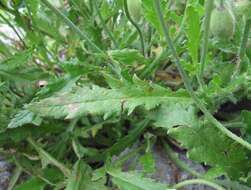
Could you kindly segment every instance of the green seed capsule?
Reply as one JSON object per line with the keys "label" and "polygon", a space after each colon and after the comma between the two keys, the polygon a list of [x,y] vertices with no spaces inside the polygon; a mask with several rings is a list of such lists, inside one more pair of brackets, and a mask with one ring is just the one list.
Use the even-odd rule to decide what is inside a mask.
{"label": "green seed capsule", "polygon": [[235,32],[235,25],[236,23],[234,15],[230,9],[225,7],[226,6],[222,5],[213,10],[211,19],[210,28],[212,34],[219,39],[224,40],[228,40],[232,38]]}

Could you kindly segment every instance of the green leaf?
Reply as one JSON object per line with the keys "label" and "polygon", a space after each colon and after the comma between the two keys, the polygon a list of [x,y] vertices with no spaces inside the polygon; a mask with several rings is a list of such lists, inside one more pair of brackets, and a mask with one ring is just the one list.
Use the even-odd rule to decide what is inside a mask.
{"label": "green leaf", "polygon": [[70,174],[70,170],[62,163],[57,160],[51,155],[47,152],[38,144],[31,138],[29,137],[28,139],[29,143],[34,147],[39,154],[41,159],[42,165],[44,167],[45,167],[49,164],[51,164],[57,167],[65,176],[69,176]]}
{"label": "green leaf", "polygon": [[73,118],[89,114],[98,115],[104,115],[104,118],[107,118],[112,115],[118,115],[123,112],[127,110],[128,115],[132,113],[135,108],[139,106],[143,106],[147,110],[153,109],[162,103],[172,103],[176,102],[185,103],[191,102],[191,100],[187,93],[183,91],[173,92],[165,88],[159,86],[146,83],[142,81],[135,80],[133,84],[124,84],[124,86],[119,89],[108,89],[97,86],[78,88],[76,90],[51,97],[41,100],[41,101],[32,103],[27,106],[27,109],[41,116],[47,117],[62,118],[70,119]]}
{"label": "green leaf", "polygon": [[37,14],[39,5],[39,0],[25,0],[27,7],[32,11],[30,12],[34,15],[33,16]]}
{"label": "green leaf", "polygon": [[37,177],[33,177],[23,183],[15,187],[14,190],[29,190],[27,189],[32,190],[43,190],[45,188],[46,184],[45,182],[40,179],[36,178]]}
{"label": "green leaf", "polygon": [[[163,33],[160,22],[157,15],[156,16],[154,2],[153,0],[143,0],[142,3],[144,12],[143,10],[143,12],[146,20],[151,23],[151,25],[159,32],[157,33],[163,34]],[[167,7],[167,3],[165,1],[161,1],[162,5],[161,7],[165,10],[164,7]]]}
{"label": "green leaf", "polygon": [[185,126],[170,129],[168,133],[171,137],[175,138],[177,141],[181,143],[181,146],[188,149],[188,157],[196,161],[204,163],[217,168],[223,171],[227,174],[232,178],[237,179],[240,177],[245,175],[250,168],[250,161],[248,158],[244,148],[239,146],[239,144],[230,139],[223,134],[214,127],[210,125],[204,125],[206,126],[188,127],[183,127]]}
{"label": "green leaf", "polygon": [[92,172],[91,168],[82,161],[77,161],[73,169],[72,176],[66,181],[68,182],[66,188],[66,190],[107,190],[107,187],[105,187],[105,181],[103,180],[92,181]]}
{"label": "green leaf", "polygon": [[198,61],[198,56],[200,44],[200,16],[197,8],[191,5],[187,7],[186,12],[186,20],[187,24],[186,28],[186,32],[188,39],[188,48],[191,58],[192,56],[193,64],[197,65]]}
{"label": "green leaf", "polygon": [[141,157],[140,158],[140,162],[143,167],[143,171],[146,173],[154,173],[156,170],[155,164],[155,160],[153,156],[153,153],[152,152],[148,152],[146,153]]}
{"label": "green leaf", "polygon": [[118,170],[114,169],[108,169],[108,174],[109,174],[113,177],[112,180],[119,188],[121,190],[172,190],[167,188],[167,185],[155,182],[151,179],[147,178],[145,178],[139,174],[134,172],[122,172]]}
{"label": "green leaf", "polygon": [[122,64],[126,65],[141,64],[145,64],[146,60],[143,55],[139,52],[139,50],[128,49],[124,49],[122,50],[112,50],[108,51],[108,54],[115,60],[121,63]]}
{"label": "green leaf", "polygon": [[250,139],[251,137],[251,112],[249,111],[243,110],[241,113],[241,115],[242,119],[246,126],[246,128],[245,126],[246,132]]}
{"label": "green leaf", "polygon": [[236,181],[224,180],[217,180],[216,182],[219,184],[224,186],[229,189],[236,190],[251,190],[251,187],[248,186],[240,183]]}
{"label": "green leaf", "polygon": [[27,50],[29,51],[25,51],[17,53],[11,57],[1,62],[0,67],[0,71],[12,71],[25,65],[26,64],[27,64],[31,57],[31,51]]}
{"label": "green leaf", "polygon": [[77,162],[74,166],[73,170],[72,175],[68,180],[68,183],[66,187],[66,190],[81,190],[82,186],[84,185],[83,183],[85,174],[88,169],[88,166],[81,161],[77,161]]}
{"label": "green leaf", "polygon": [[223,168],[213,167],[215,168],[211,168],[206,171],[207,172],[203,174],[203,178],[211,180],[218,178],[224,175],[225,172],[221,169]]}
{"label": "green leaf", "polygon": [[160,127],[168,129],[175,126],[190,126],[190,127],[199,125],[198,124],[198,119],[196,114],[197,114],[195,107],[190,104],[173,103],[167,105],[163,104],[160,108],[151,114],[152,119],[155,121],[154,125],[158,127]]}
{"label": "green leaf", "polygon": [[130,133],[126,136],[120,139],[111,147],[106,151],[105,150],[105,154],[111,155],[115,155],[121,152],[125,149],[131,146],[139,137],[143,132],[148,125],[149,121],[148,119],[147,119],[135,125],[133,129],[128,132]]}
{"label": "green leaf", "polygon": [[83,158],[87,156],[92,157],[97,157],[95,156],[99,153],[98,152],[96,149],[92,148],[87,148],[81,145],[77,139],[77,137],[72,143],[74,151],[78,157],[79,159]]}
{"label": "green leaf", "polygon": [[27,110],[23,110],[21,111],[15,115],[15,116],[10,122],[8,126],[8,128],[15,128],[20,127],[26,124],[33,124],[37,126],[39,126],[41,124],[42,120],[39,116],[37,116],[33,113]]}
{"label": "green leaf", "polygon": [[41,13],[34,18],[34,19],[37,24],[38,29],[48,34],[55,39],[59,41],[62,41],[63,39],[59,30],[58,25],[56,25],[55,18],[53,19],[49,19],[48,15],[44,13]]}

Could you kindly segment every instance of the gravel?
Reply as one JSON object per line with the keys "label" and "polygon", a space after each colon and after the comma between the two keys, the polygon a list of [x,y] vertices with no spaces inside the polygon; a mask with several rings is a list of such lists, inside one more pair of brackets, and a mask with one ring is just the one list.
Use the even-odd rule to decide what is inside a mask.
{"label": "gravel", "polygon": [[6,190],[8,186],[8,183],[11,177],[11,172],[10,174],[11,166],[8,162],[6,162],[1,156],[0,158],[0,190]]}

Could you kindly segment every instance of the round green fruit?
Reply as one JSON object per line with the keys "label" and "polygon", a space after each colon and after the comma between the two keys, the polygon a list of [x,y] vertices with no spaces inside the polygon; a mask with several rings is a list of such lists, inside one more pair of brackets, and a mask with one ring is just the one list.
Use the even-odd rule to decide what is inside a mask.
{"label": "round green fruit", "polygon": [[212,13],[210,26],[210,30],[213,35],[219,39],[226,40],[228,40],[232,38],[235,32],[235,27],[236,23],[235,18],[233,13],[230,9],[223,5],[220,6],[215,8]]}
{"label": "round green fruit", "polygon": [[142,13],[142,4],[141,0],[127,0],[128,10],[130,15],[134,21],[139,21],[141,17]]}

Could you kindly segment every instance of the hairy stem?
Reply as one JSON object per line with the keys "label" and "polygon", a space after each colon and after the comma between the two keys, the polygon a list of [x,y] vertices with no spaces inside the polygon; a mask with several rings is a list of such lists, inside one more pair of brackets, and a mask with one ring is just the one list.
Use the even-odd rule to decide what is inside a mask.
{"label": "hairy stem", "polygon": [[166,142],[162,139],[162,143],[164,146],[164,148],[169,158],[181,169],[191,174],[196,177],[200,177],[201,175],[199,173],[192,169],[185,163],[179,159],[176,153],[174,153],[174,152]]}
{"label": "hairy stem", "polygon": [[200,184],[206,185],[213,188],[217,190],[226,190],[223,187],[215,183],[202,179],[193,179],[191,180],[187,180],[179,183],[173,186],[174,189],[179,189],[189,185]]}
{"label": "hairy stem", "polygon": [[190,3],[190,0],[186,1],[185,9],[185,13],[182,19],[181,23],[179,27],[179,29],[173,41],[174,41],[175,44],[179,39],[181,37],[183,30],[184,32],[185,23],[186,25],[187,16],[186,11],[187,13],[187,9]]}
{"label": "hairy stem", "polygon": [[161,24],[162,29],[164,33],[166,40],[173,55],[175,60],[175,63],[183,80],[185,86],[188,92],[194,101],[194,102],[198,107],[204,114],[207,120],[210,122],[226,135],[232,139],[245,147],[250,150],[251,150],[251,144],[236,135],[223,126],[220,122],[216,120],[212,114],[208,111],[206,107],[203,103],[197,96],[193,90],[190,80],[188,76],[182,66],[178,55],[173,43],[168,32],[168,26],[165,24],[162,12],[161,11],[160,4],[159,0],[154,0],[155,4],[155,8],[156,14],[157,14]]}
{"label": "hairy stem", "polygon": [[43,158],[48,160],[48,162],[60,169],[61,172],[67,177],[69,177],[71,173],[71,171],[64,165],[58,161],[47,152],[41,147],[31,138],[29,136],[28,141],[34,148]]}
{"label": "hairy stem", "polygon": [[125,13],[128,19],[134,27],[135,27],[139,34],[140,38],[142,53],[145,57],[145,47],[143,34],[140,28],[137,23],[133,20],[129,12],[128,7],[127,0],[124,0],[124,5]]}
{"label": "hairy stem", "polygon": [[30,176],[34,176],[40,179],[46,183],[52,186],[56,186],[56,184],[52,183],[52,182],[45,178],[41,175],[33,171],[32,171],[21,164],[21,162],[16,158],[18,157],[14,156],[15,164],[16,166],[21,168],[22,169],[24,173],[28,174]]}
{"label": "hairy stem", "polygon": [[251,19],[246,19],[245,21],[245,25],[241,41],[240,48],[238,53],[238,57],[239,61],[237,64],[237,68],[236,70],[237,74],[241,71],[242,67],[242,64],[241,64],[243,61],[244,56],[246,52],[247,42],[248,42],[249,34],[251,26]]}
{"label": "hairy stem", "polygon": [[203,30],[203,42],[201,52],[200,67],[199,82],[202,83],[203,83],[203,78],[204,70],[206,62],[206,58],[208,49],[208,44],[210,32],[210,27],[211,15],[214,5],[214,0],[206,0],[205,3],[205,14]]}
{"label": "hairy stem", "polygon": [[[171,53],[170,52],[168,49],[164,49],[160,54],[160,55],[155,58],[146,68],[141,74],[140,77],[144,78],[148,75],[152,73],[154,70],[155,69],[161,64],[161,60],[165,57],[169,57],[167,56]],[[184,30],[186,18],[186,16],[185,14],[182,20],[178,31],[175,37],[174,38],[173,42],[176,44],[178,40],[179,40],[182,35],[182,33]],[[189,6],[189,1],[187,1],[186,4],[186,8],[187,10],[188,4]],[[170,0],[169,3],[172,3]],[[171,7],[169,6],[168,6],[169,8]],[[185,9],[185,13],[186,11]]]}

